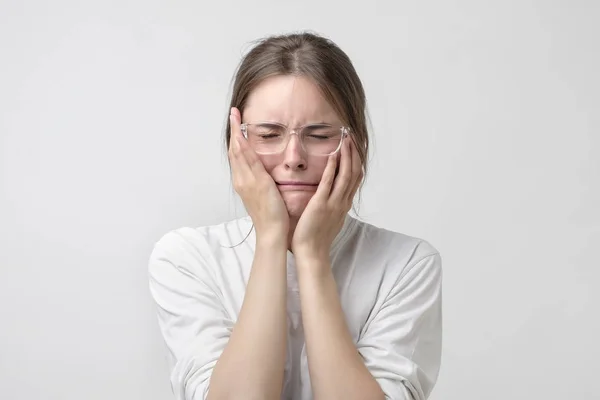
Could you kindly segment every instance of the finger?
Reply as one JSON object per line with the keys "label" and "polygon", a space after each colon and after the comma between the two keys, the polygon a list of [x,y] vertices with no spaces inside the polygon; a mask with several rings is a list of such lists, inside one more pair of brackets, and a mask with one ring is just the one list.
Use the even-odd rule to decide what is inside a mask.
{"label": "finger", "polygon": [[230,116],[231,134],[230,140],[232,157],[231,156],[232,168],[235,182],[239,184],[251,182],[253,179],[253,175],[250,167],[247,162],[243,148],[245,140],[241,134],[238,121],[236,120],[236,116],[233,112]]}
{"label": "finger", "polygon": [[349,185],[351,184],[352,172],[352,161],[351,159],[352,155],[349,146],[350,139],[344,138],[341,150],[340,165],[339,173],[335,180],[334,186],[330,196],[333,201],[338,202],[342,201],[346,198]]}
{"label": "finger", "polygon": [[230,114],[231,136],[235,147],[233,148],[240,153],[247,153],[245,152],[247,145],[247,140],[242,132],[241,127],[241,116],[240,111],[236,108],[232,106]]}
{"label": "finger", "polygon": [[240,145],[239,143],[240,135],[243,137],[241,134],[240,128],[236,121],[234,114],[233,113],[229,115],[230,127],[230,147],[231,151],[234,156],[239,156],[240,150]]}
{"label": "finger", "polygon": [[316,191],[315,196],[324,200],[328,199],[330,195],[335,178],[335,171],[337,166],[338,154],[333,154],[328,157],[328,161]]}
{"label": "finger", "polygon": [[232,108],[230,116],[231,123],[233,128],[231,133],[237,137],[236,143],[239,153],[243,158],[243,164],[257,177],[267,174],[268,175],[259,157],[249,144],[248,141],[241,131],[241,114],[237,108]]}
{"label": "finger", "polygon": [[230,112],[229,121],[229,142],[228,153],[229,159],[231,164],[235,163],[235,159],[237,155],[236,152],[237,146],[237,142],[236,137],[234,133],[234,121]]}
{"label": "finger", "polygon": [[231,138],[244,137],[242,132],[241,129],[241,116],[240,112],[236,107],[232,107],[230,111],[230,132]]}
{"label": "finger", "polygon": [[236,139],[238,135],[238,133],[234,117],[234,112],[235,108],[233,106],[230,110],[229,121],[229,147],[230,155],[233,156],[235,152],[238,148],[237,140]]}
{"label": "finger", "polygon": [[352,156],[352,175],[351,184],[349,185],[349,189],[347,193],[347,199],[352,202],[357,190],[361,183],[363,175],[362,164],[355,141],[352,138],[350,145]]}
{"label": "finger", "polygon": [[230,114],[235,115],[240,121],[241,119],[241,114],[240,110],[236,107],[232,107],[230,111]]}

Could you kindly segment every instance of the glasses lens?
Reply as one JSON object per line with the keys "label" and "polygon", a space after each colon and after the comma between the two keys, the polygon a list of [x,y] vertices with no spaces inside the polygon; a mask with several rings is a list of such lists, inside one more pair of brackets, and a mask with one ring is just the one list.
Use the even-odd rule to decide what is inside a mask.
{"label": "glasses lens", "polygon": [[314,155],[327,155],[331,154],[337,150],[342,140],[342,133],[340,128],[327,125],[315,125],[305,127],[301,136],[303,141],[303,145],[307,153]]}
{"label": "glasses lens", "polygon": [[268,154],[273,153],[277,153],[283,150],[285,146],[287,138],[286,135],[286,128],[276,124],[263,123],[259,124],[248,125],[247,130],[248,141],[253,149],[258,153]]}
{"label": "glasses lens", "polygon": [[[262,154],[273,154],[282,152],[287,145],[289,138],[288,130],[285,126],[273,123],[260,123],[247,125],[247,136],[249,143],[255,152]],[[303,147],[306,152],[311,155],[328,155],[333,153],[338,149],[342,139],[342,133],[340,127],[333,127],[329,125],[310,125],[304,127],[298,136],[301,138]]]}

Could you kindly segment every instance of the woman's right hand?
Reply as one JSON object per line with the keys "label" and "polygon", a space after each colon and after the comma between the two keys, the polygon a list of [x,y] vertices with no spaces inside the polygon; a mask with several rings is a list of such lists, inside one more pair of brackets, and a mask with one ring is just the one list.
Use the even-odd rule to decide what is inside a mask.
{"label": "woman's right hand", "polygon": [[289,216],[285,204],[273,179],[266,171],[262,163],[241,132],[241,115],[239,110],[235,107],[231,109],[230,118],[231,133],[228,154],[231,163],[234,188],[240,197],[254,224],[257,234],[257,238],[266,237],[287,240],[289,225]]}

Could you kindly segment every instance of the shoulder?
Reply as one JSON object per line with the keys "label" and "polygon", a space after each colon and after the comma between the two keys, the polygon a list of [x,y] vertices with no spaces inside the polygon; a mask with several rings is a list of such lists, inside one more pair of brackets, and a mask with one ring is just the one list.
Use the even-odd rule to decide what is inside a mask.
{"label": "shoulder", "polygon": [[252,227],[251,221],[248,217],[244,217],[217,224],[194,227],[184,226],[169,231],[158,238],[154,244],[154,249],[158,248],[177,252],[184,250],[206,250],[226,246],[233,246],[237,240],[242,240],[247,236]]}
{"label": "shoulder", "polygon": [[353,230],[345,244],[346,250],[364,260],[369,262],[363,263],[389,277],[394,276],[396,279],[407,274],[414,268],[426,268],[433,273],[441,273],[441,255],[437,248],[426,239],[377,226],[357,219]]}
{"label": "shoulder", "polygon": [[240,218],[218,224],[195,227],[184,226],[169,231],[160,236],[154,243],[150,256],[149,267],[151,273],[158,268],[163,268],[167,264],[180,270],[196,274],[213,264],[218,254],[244,241],[253,226],[248,218]]}

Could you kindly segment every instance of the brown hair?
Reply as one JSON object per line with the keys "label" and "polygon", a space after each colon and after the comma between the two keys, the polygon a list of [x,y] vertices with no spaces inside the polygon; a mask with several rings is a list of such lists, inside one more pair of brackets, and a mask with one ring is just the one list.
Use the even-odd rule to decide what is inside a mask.
{"label": "brown hair", "polygon": [[368,117],[365,93],[360,79],[349,57],[332,41],[315,33],[304,32],[272,36],[261,39],[243,58],[235,74],[230,105],[227,111],[225,134],[226,151],[229,147],[230,137],[229,109],[236,106],[243,114],[249,95],[261,82],[270,77],[280,75],[300,75],[310,79],[318,86],[326,100],[330,103],[345,125],[349,126],[359,154],[366,177],[369,146],[369,136],[367,126]]}

